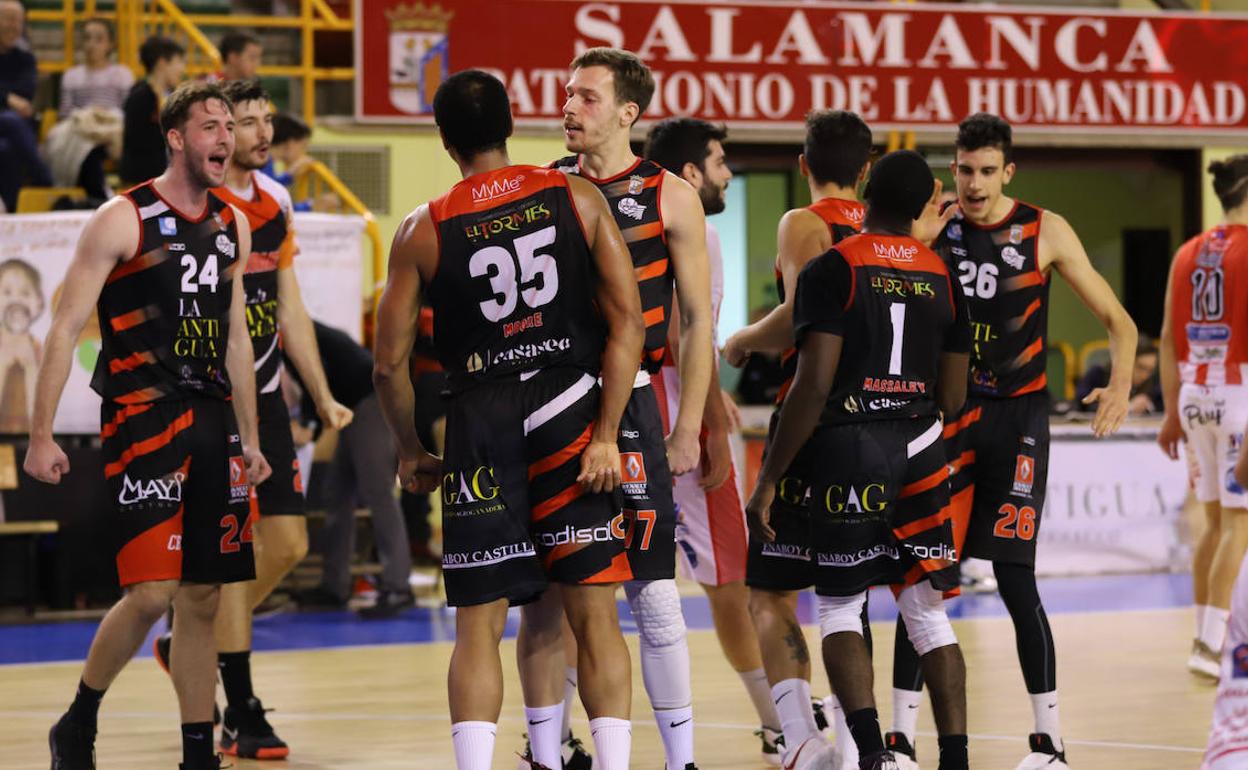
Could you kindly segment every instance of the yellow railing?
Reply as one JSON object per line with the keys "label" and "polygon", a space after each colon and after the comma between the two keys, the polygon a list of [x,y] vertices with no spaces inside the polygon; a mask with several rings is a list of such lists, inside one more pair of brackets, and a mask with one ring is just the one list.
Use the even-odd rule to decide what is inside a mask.
{"label": "yellow railing", "polygon": [[182,43],[188,51],[187,74],[194,76],[215,72],[221,68],[220,54],[216,47],[201,30],[205,27],[244,27],[252,30],[275,29],[297,29],[300,33],[299,64],[260,66],[260,76],[291,77],[301,81],[303,116],[309,124],[314,124],[316,113],[315,90],[317,82],[323,80],[350,80],[354,78],[354,67],[317,67],[315,63],[315,34],[320,31],[352,31],[353,20],[339,16],[322,0],[300,0],[299,16],[281,17],[224,14],[190,14],[183,12],[173,0],[116,0],[116,10],[100,10],[95,0],[63,0],[60,10],[31,10],[27,15],[31,22],[58,24],[62,26],[64,39],[61,59],[39,61],[40,71],[51,73],[62,72],[74,65],[76,32],[79,23],[90,18],[104,18],[114,23],[117,31],[118,60],[139,76],[143,73],[138,51],[143,41],[152,34],[166,35]]}

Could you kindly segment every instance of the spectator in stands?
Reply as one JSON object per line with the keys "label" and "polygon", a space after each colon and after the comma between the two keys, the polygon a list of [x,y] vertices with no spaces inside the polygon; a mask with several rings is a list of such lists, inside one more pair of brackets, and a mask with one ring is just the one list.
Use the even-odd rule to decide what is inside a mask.
{"label": "spectator in stands", "polygon": [[[314,160],[307,152],[310,143],[311,129],[302,119],[288,112],[278,112],[273,118],[274,133],[271,147],[269,164],[263,171],[285,186],[292,186],[296,177],[304,171]],[[295,211],[313,211],[313,202],[309,200],[294,201]],[[277,161],[283,165],[282,173],[276,170]]]}
{"label": "spectator in stands", "polygon": [[[327,509],[323,536],[324,570],[320,585],[298,597],[304,608],[342,608],[351,596],[352,585],[350,568],[355,539],[355,504],[369,508],[374,539],[382,569],[378,582],[378,597],[374,606],[360,610],[363,618],[390,618],[415,604],[409,582],[411,561],[407,531],[397,498],[397,450],[385,422],[372,382],[373,359],[370,351],[341,331],[317,322],[314,326],[324,369],[334,398],[354,411],[353,423],[342,431],[327,476]],[[316,414],[315,408],[305,403],[302,415]],[[296,378],[299,374],[287,368]]]}
{"label": "spectator in stands", "polygon": [[186,50],[177,42],[164,36],[151,36],[140,47],[140,58],[146,72],[146,78],[135,83],[126,99],[124,106],[124,129],[120,176],[125,184],[132,185],[142,183],[163,173],[167,166],[164,138],[159,125],[159,112],[165,98],[182,80],[186,66]]}
{"label": "spectator in stands", "polygon": [[135,80],[129,68],[111,61],[114,39],[111,24],[101,19],[91,19],[81,27],[81,45],[85,62],[67,71],[62,79],[58,124],[49,132],[43,148],[57,186],[82,186],[89,198],[102,203],[112,195],[105,178],[105,161],[120,158],[123,132],[123,107],[126,97]]}
{"label": "spectator in stands", "polygon": [[16,0],[0,0],[0,170],[0,199],[7,211],[15,211],[19,188],[28,177],[34,185],[51,186],[50,173],[39,157],[37,145],[38,129],[33,101],[37,82],[37,62],[23,40],[25,17],[24,7]]}
{"label": "spectator in stands", "polygon": [[261,42],[255,35],[242,31],[232,31],[224,34],[219,46],[223,70],[215,76],[222,81],[244,80],[257,77],[263,51]]}
{"label": "spectator in stands", "polygon": [[[1155,345],[1141,335],[1136,354],[1132,377],[1129,406],[1129,414],[1138,416],[1162,412],[1162,397],[1160,379],[1158,370],[1159,353]],[[1085,404],[1083,399],[1096,388],[1102,388],[1108,385],[1110,377],[1110,367],[1108,363],[1091,366],[1083,375],[1076,388],[1076,401],[1081,411],[1094,411],[1097,404]]]}

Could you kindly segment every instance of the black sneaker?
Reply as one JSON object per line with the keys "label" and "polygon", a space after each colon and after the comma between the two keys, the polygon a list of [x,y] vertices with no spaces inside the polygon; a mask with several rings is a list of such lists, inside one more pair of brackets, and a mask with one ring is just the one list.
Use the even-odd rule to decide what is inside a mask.
{"label": "black sneaker", "polygon": [[1027,770],[1034,768],[1043,768],[1047,770],[1064,770],[1068,767],[1064,749],[1059,751],[1056,747],[1051,736],[1047,734],[1031,734],[1028,739],[1030,752],[1018,766]]}
{"label": "black sneaker", "polygon": [[562,743],[561,755],[563,770],[593,770],[593,758],[584,747],[580,740],[569,734],[568,739]]}
{"label": "black sneaker", "polygon": [[95,770],[96,766],[94,749],[95,731],[63,716],[49,731],[49,744],[51,755],[51,770]]}
{"label": "black sneaker", "polygon": [[359,614],[363,619],[387,619],[395,617],[415,605],[415,598],[411,591],[403,592],[380,591],[374,605],[360,609]]}
{"label": "black sneaker", "polygon": [[209,761],[205,763],[191,763],[193,764],[179,763],[179,770],[220,770],[224,767],[230,767],[227,765],[222,766],[222,756],[218,753]]}
{"label": "black sneaker", "polygon": [[345,609],[347,605],[347,599],[342,598],[321,586],[317,586],[313,588],[298,592],[294,597],[301,610],[338,610]]}
{"label": "black sneaker", "polygon": [[899,754],[904,755],[913,762],[917,761],[916,750],[904,733],[896,732],[887,732],[884,737],[885,744],[888,749],[896,755]]}
{"label": "black sneaker", "polygon": [[[172,677],[170,665],[172,636],[170,632],[166,632],[155,639],[153,643],[153,657],[164,672]],[[214,698],[213,711],[213,727],[220,725],[222,721],[222,714]]]}
{"label": "black sneaker", "polygon": [[221,751],[225,754],[241,758],[256,759],[281,759],[289,756],[289,748],[275,733],[265,716],[265,710],[259,700],[253,697],[248,700],[246,707],[238,708],[227,705],[222,726],[220,745]]}

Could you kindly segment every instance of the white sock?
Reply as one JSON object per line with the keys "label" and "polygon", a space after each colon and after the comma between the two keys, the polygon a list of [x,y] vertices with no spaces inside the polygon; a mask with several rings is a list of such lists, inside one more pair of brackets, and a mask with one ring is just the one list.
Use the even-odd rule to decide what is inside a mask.
{"label": "white sock", "polygon": [[608,717],[600,717],[590,720],[589,726],[595,749],[595,758],[594,765],[597,770],[628,770],[631,756],[631,723],[627,720]]}
{"label": "white sock", "polygon": [[1209,647],[1216,654],[1220,655],[1225,639],[1229,617],[1229,611],[1213,606],[1207,606],[1205,613],[1199,639]]}
{"label": "white sock", "polygon": [[1205,617],[1209,606],[1198,604],[1195,605],[1196,625],[1195,637],[1199,639],[1203,629]]}
{"label": "white sock", "polygon": [[536,762],[551,768],[560,767],[562,763],[561,754],[562,734],[561,736],[562,716],[565,707],[562,702],[553,706],[530,708],[526,706],[524,709],[532,757]]}
{"label": "white sock", "polygon": [[892,691],[893,695],[892,732],[898,732],[904,734],[910,743],[914,745],[919,709],[923,696],[922,691],[914,691],[894,688]]}
{"label": "white sock", "polygon": [[565,666],[565,673],[564,697],[561,728],[561,743],[572,739],[570,724],[572,705],[577,702],[578,675],[576,666]]}
{"label": "white sock", "polygon": [[1052,738],[1054,745],[1060,752],[1063,748],[1060,733],[1060,724],[1057,691],[1030,695],[1035,721],[1035,732],[1048,735]]}
{"label": "white sock", "polygon": [[819,734],[810,701],[810,682],[802,678],[794,678],[781,681],[771,688],[772,700],[780,720],[786,746],[789,750],[793,750],[808,738]]}
{"label": "white sock", "polygon": [[764,669],[760,668],[750,671],[738,673],[757,712],[761,726],[776,731],[780,730],[780,720],[771,697],[770,687]]}
{"label": "white sock", "polygon": [[842,767],[857,767],[860,759],[857,745],[850,730],[846,719],[844,710],[835,695],[829,695],[824,701],[825,714],[830,719],[835,731],[835,740],[841,757]]}
{"label": "white sock", "polygon": [[664,746],[667,767],[682,770],[689,764],[694,762],[694,732],[693,711],[691,705],[684,708],[655,710],[654,714]]}
{"label": "white sock", "polygon": [[457,770],[490,770],[497,728],[495,723],[476,721],[464,721],[452,724],[452,738]]}

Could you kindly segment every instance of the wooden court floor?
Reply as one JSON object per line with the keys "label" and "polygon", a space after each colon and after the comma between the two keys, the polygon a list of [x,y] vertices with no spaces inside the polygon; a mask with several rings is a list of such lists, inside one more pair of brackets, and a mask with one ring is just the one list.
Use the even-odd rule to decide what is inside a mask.
{"label": "wooden court floor", "polygon": [[[445,673],[451,647],[447,643],[255,654],[253,662],[258,692],[275,711],[269,717],[293,749],[287,762],[235,762],[235,768],[286,768],[290,770],[454,768],[445,705]],[[1196,682],[1184,669],[1191,622],[1190,609],[1051,616],[1058,652],[1062,718],[1072,767],[1082,770],[1195,770],[1206,738],[1214,689]],[[967,657],[972,767],[984,770],[1012,770],[1022,757],[1031,721],[1029,703],[1017,668],[1012,630],[1006,618],[954,622]],[[107,696],[102,710],[97,751],[100,770],[167,770],[178,767],[180,747],[174,695],[166,677],[150,659],[138,659],[122,675]],[[722,658],[712,631],[693,631],[691,635],[698,759],[701,770],[761,768],[751,709],[737,677]],[[79,664],[0,666],[0,769],[47,770],[46,731],[73,695]],[[512,752],[522,747],[523,718],[514,668],[514,642],[507,641],[502,649],[509,678],[493,768],[510,770],[516,766]],[[663,770],[661,745],[641,688],[634,636],[629,637],[635,671],[633,768]],[[876,690],[884,720],[888,718],[892,625],[877,624],[877,675]],[[924,708],[918,747],[922,768],[935,770],[936,748],[929,708]],[[577,707],[574,731],[588,739],[583,712]],[[828,692],[821,666],[816,669],[815,693]],[[818,649],[815,628],[806,629],[812,649]]]}

